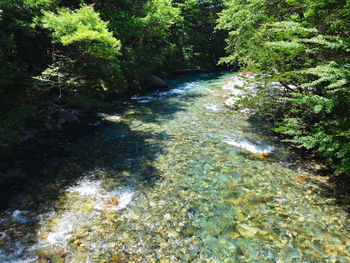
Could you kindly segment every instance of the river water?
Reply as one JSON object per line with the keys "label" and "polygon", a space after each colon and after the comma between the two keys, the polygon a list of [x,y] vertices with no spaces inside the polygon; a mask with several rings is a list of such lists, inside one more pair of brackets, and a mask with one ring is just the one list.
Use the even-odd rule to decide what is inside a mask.
{"label": "river water", "polygon": [[336,205],[335,197],[326,193],[326,180],[307,171],[307,165],[274,135],[268,132],[267,125],[248,115],[231,111],[224,107],[223,92],[221,88],[232,74],[213,73],[182,77],[170,81],[170,89],[141,97],[133,96],[129,102],[115,104],[114,111],[99,113],[106,119],[93,134],[84,136],[77,142],[68,146],[70,154],[50,161],[39,172],[44,175],[32,188],[29,199],[0,214],[0,262],[67,262],[71,263],[92,262],[104,263],[115,262],[350,262],[350,221],[346,205]]}

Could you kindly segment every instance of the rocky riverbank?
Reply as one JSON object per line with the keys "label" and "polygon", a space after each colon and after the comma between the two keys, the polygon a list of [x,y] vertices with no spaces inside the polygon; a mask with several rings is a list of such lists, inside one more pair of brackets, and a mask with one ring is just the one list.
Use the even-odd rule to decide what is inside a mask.
{"label": "rocky riverbank", "polygon": [[263,80],[263,77],[267,77],[265,76],[257,75],[250,72],[243,71],[230,78],[226,79],[226,83],[222,89],[225,93],[224,95],[225,101],[225,106],[236,108],[238,111],[248,113],[251,109],[242,107],[241,101],[244,99],[253,98],[259,96],[260,90],[264,90],[268,89],[268,93],[274,96],[282,95],[286,89],[295,89],[294,85],[283,86],[280,82],[267,82]]}
{"label": "rocky riverbank", "polygon": [[[226,79],[227,83],[221,88],[227,93],[224,95],[225,101],[225,105],[229,107],[233,107],[235,106],[237,101],[248,96],[248,95],[253,96],[255,96],[257,92],[257,83],[254,83],[254,78],[256,77],[252,74],[248,74],[238,73],[237,75],[232,77],[228,79]],[[248,108],[243,110],[248,111]]]}
{"label": "rocky riverbank", "polygon": [[[260,76],[250,72],[242,71],[227,79],[225,79],[226,83],[222,88],[224,104],[227,108],[237,110],[235,111],[253,116],[254,108],[246,107],[242,100],[247,99],[252,99],[259,96],[260,89],[268,89],[270,94],[274,94],[273,96],[277,96],[276,94],[280,94],[284,93],[286,88],[280,82],[264,82]],[[319,173],[330,175],[332,172],[324,165],[320,159],[313,156],[312,152],[309,152],[304,149],[294,148],[294,152],[300,157],[299,164],[304,167],[304,169]],[[293,85],[288,85],[287,88],[292,89],[297,88]],[[338,182],[340,178],[332,178],[333,181]],[[342,181],[348,181],[348,179],[342,177]]]}

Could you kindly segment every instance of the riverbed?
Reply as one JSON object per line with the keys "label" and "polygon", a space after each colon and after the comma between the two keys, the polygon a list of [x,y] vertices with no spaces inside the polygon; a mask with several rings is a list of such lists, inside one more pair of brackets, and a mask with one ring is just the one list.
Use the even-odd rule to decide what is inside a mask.
{"label": "riverbed", "polygon": [[28,202],[20,202],[2,213],[0,220],[0,262],[67,262],[71,263],[92,262],[104,263],[113,262],[350,262],[350,223],[347,204],[337,205],[335,197],[324,192],[328,180],[307,169],[308,165],[274,134],[270,132],[267,124],[249,114],[234,112],[224,106],[222,86],[233,73],[208,73],[181,77],[169,80],[170,88],[144,96],[132,96],[129,101],[116,105],[115,110],[99,113],[105,120],[94,133],[84,136],[78,141],[68,145],[70,154],[52,160],[38,171],[44,175],[32,186],[31,197]]}

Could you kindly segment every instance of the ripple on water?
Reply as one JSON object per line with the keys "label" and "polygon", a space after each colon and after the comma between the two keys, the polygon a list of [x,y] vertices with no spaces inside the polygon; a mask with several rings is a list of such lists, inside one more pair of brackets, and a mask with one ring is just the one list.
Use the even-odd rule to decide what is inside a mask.
{"label": "ripple on water", "polygon": [[158,93],[154,94],[161,97],[165,97],[171,95],[181,94],[185,92],[185,90],[184,89],[174,88],[176,89],[171,89],[167,91],[156,92]]}
{"label": "ripple on water", "polygon": [[180,85],[177,85],[176,88],[167,89],[153,92],[151,95],[143,96],[139,96],[135,95],[131,97],[132,100],[136,100],[139,103],[148,103],[167,98],[175,95],[178,96],[186,94],[187,90],[189,90],[199,85],[199,81],[194,81],[192,82],[188,82],[184,84]]}

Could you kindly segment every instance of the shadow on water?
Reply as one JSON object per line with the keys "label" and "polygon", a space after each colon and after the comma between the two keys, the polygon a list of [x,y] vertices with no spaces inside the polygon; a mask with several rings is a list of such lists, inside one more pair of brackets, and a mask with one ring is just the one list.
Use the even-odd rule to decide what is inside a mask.
{"label": "shadow on water", "polygon": [[[112,115],[116,114],[128,118],[119,122],[115,122],[104,120],[103,125],[91,134],[85,135],[77,141],[65,143],[63,152],[58,151],[56,155],[47,160],[35,158],[22,164],[20,168],[29,175],[25,178],[19,177],[8,185],[1,187],[0,208],[0,213],[9,209],[13,210],[27,208],[28,203],[34,203],[41,207],[45,199],[52,203],[65,187],[72,185],[83,176],[97,169],[100,171],[105,170],[105,174],[119,174],[125,171],[129,171],[141,181],[154,182],[158,176],[157,169],[150,164],[162,150],[158,144],[150,146],[144,141],[154,136],[158,140],[167,140],[166,135],[161,132],[156,133],[152,130],[136,130],[137,127],[130,128],[130,119],[139,120],[140,127],[144,123],[160,123],[164,120],[168,120],[179,111],[185,111],[185,104],[198,98],[199,94],[180,94],[172,93],[171,89],[185,87],[188,83],[211,79],[215,76],[219,77],[220,73],[211,74],[194,74],[167,80],[170,84],[170,89],[160,91],[163,96],[157,96],[153,94],[148,94],[154,99],[149,103],[141,103],[137,101],[117,102],[115,107],[104,109],[104,113]],[[172,100],[172,98],[182,96],[180,100]],[[50,188],[50,184],[56,186]],[[144,162],[148,168],[146,170]],[[142,166],[142,172],[139,171]],[[129,177],[126,181],[130,181]]]}
{"label": "shadow on water", "polygon": [[159,174],[152,162],[163,150],[157,145],[148,146],[146,140],[151,137],[163,138],[163,134],[132,130],[126,122],[122,121],[118,123],[106,121],[104,125],[100,127],[98,131],[86,136],[72,145],[68,156],[60,157],[51,160],[34,175],[36,171],[32,171],[33,178],[27,186],[14,193],[9,193],[7,209],[1,214],[1,218],[5,218],[0,227],[0,233],[6,233],[7,245],[0,243],[0,249],[4,245],[3,249],[8,250],[7,244],[17,244],[19,239],[26,240],[22,246],[30,247],[31,242],[36,243],[37,236],[43,216],[51,211],[57,211],[62,210],[59,206],[61,199],[69,187],[73,187],[86,178],[92,182],[104,182],[110,180],[119,188],[136,188],[138,184],[142,184],[146,187],[151,185],[159,178]]}
{"label": "shadow on water", "polygon": [[[29,174],[31,179],[18,185],[13,185],[6,191],[1,194],[1,205],[0,220],[9,216],[14,215],[15,211],[27,211],[30,215],[30,221],[22,231],[36,235],[37,226],[40,221],[40,216],[56,208],[56,203],[68,188],[75,185],[85,178],[92,180],[112,180],[117,187],[137,188],[140,184],[144,187],[151,187],[160,177],[160,173],[153,161],[163,152],[162,143],[170,138],[165,132],[154,128],[162,122],[171,119],[177,112],[186,110],[185,104],[198,98],[199,94],[190,94],[177,99],[173,99],[181,94],[171,94],[158,98],[149,103],[141,103],[132,100],[123,103],[115,108],[104,109],[103,113],[109,116],[121,116],[119,121],[100,120],[102,124],[94,131],[84,135],[78,141],[65,145],[66,151],[64,156],[58,152],[56,157],[43,164],[39,163],[30,166],[38,169],[24,170]],[[5,231],[22,223],[12,220],[5,220],[0,228],[0,233]],[[14,232],[14,238],[11,242],[15,242],[17,238]],[[17,232],[18,236],[24,235]]]}

